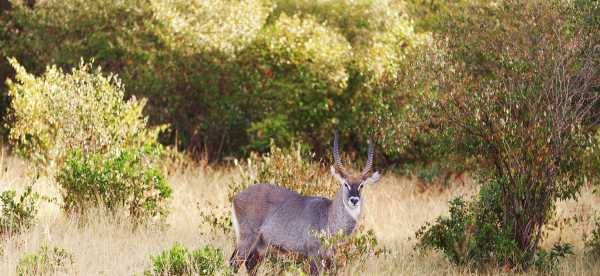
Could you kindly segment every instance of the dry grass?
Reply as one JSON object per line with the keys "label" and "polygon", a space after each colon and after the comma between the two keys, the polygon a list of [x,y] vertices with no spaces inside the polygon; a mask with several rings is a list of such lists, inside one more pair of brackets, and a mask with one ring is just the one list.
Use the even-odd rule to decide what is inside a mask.
{"label": "dry grass", "polygon": [[[0,275],[14,275],[17,262],[23,254],[38,250],[44,243],[64,248],[74,254],[75,264],[69,275],[126,275],[141,274],[149,265],[149,255],[155,255],[178,241],[191,249],[210,243],[223,249],[227,259],[232,249],[234,237],[208,233],[201,225],[200,211],[211,208],[208,203],[224,205],[227,194],[227,185],[239,175],[233,170],[223,169],[215,170],[192,166],[173,173],[168,179],[174,190],[170,214],[167,220],[168,226],[162,229],[155,227],[144,227],[134,230],[126,220],[111,218],[96,211],[88,220],[82,221],[63,215],[57,203],[43,203],[35,226],[30,231],[0,241],[3,253],[0,257]],[[366,228],[373,228],[381,244],[392,250],[391,255],[384,258],[370,260],[362,272],[356,267],[346,267],[347,274],[381,275],[482,274],[495,274],[503,270],[498,269],[480,273],[462,270],[449,264],[439,255],[431,252],[420,254],[414,252],[414,232],[422,225],[447,211],[447,201],[456,195],[469,195],[475,192],[474,184],[470,183],[455,185],[452,189],[439,191],[435,189],[421,193],[417,181],[393,176],[385,176],[381,182],[365,190],[365,211],[362,221]],[[583,275],[598,274],[600,266],[582,256],[582,236],[591,231],[590,217],[599,209],[599,198],[588,189],[583,190],[580,202],[560,202],[558,208],[558,220],[579,215],[579,221],[574,224],[561,224],[550,232],[545,242],[546,246],[559,239],[573,243],[576,247],[576,256],[568,258],[560,267],[560,273],[567,275]],[[22,190],[32,180],[29,165],[19,159],[3,155],[0,161],[0,191],[8,189]],[[45,195],[58,198],[59,194],[56,185],[48,179],[41,178],[35,183],[34,190]],[[263,272],[269,268],[263,267]]]}

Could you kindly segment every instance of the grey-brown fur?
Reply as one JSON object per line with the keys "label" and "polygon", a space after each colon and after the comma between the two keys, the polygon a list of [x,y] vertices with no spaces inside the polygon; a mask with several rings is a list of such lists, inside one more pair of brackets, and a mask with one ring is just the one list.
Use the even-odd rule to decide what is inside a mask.
{"label": "grey-brown fur", "polygon": [[369,156],[366,167],[359,177],[350,177],[341,166],[337,149],[337,134],[334,143],[334,158],[336,163],[332,168],[332,173],[342,185],[333,200],[316,196],[304,196],[279,186],[264,184],[253,185],[235,195],[233,201],[233,219],[236,230],[236,247],[232,256],[230,262],[236,272],[244,261],[249,273],[255,274],[263,257],[270,248],[302,255],[311,259],[311,274],[319,274],[321,261],[326,260],[332,252],[324,252],[315,233],[323,230],[330,234],[334,234],[341,230],[346,235],[351,234],[355,227],[361,210],[360,197],[360,192],[364,184],[375,182],[379,177],[378,173],[370,174],[373,150],[370,144]]}

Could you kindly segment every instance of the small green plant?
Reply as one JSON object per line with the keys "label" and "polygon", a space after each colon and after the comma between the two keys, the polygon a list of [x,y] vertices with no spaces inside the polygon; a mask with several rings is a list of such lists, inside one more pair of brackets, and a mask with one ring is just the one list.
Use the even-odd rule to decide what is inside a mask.
{"label": "small green plant", "polygon": [[591,233],[591,236],[586,239],[585,244],[586,251],[592,255],[592,256],[596,257],[600,256],[600,217],[595,218],[595,226]]}
{"label": "small green plant", "polygon": [[566,257],[574,254],[572,244],[568,243],[559,243],[554,244],[550,251],[547,251],[539,248],[534,259],[534,266],[539,270],[544,273],[551,273],[556,271],[559,262]]}
{"label": "small green plant", "polygon": [[157,256],[151,256],[152,268],[145,271],[145,275],[214,275],[224,269],[224,259],[221,250],[208,245],[194,251],[190,252],[187,248],[177,242],[171,249],[167,249]]}
{"label": "small green plant", "polygon": [[165,204],[171,193],[171,189],[168,185],[162,172],[153,164],[148,156],[154,155],[155,147],[146,147],[141,149],[131,150],[124,150],[118,153],[100,154],[85,154],[81,151],[74,151],[69,154],[65,164],[58,173],[57,181],[63,191],[64,210],[73,212],[82,213],[89,207],[96,206],[102,206],[113,212],[126,209],[132,218],[139,219],[159,216],[164,217],[167,212]]}
{"label": "small green plant", "polygon": [[72,267],[74,263],[73,255],[64,249],[59,247],[50,248],[46,245],[43,245],[37,252],[25,254],[19,261],[16,270],[17,275],[21,276],[36,275],[43,275],[72,274],[73,272]]}
{"label": "small green plant", "polygon": [[39,195],[33,192],[31,186],[28,186],[22,194],[17,198],[15,191],[5,191],[0,194],[1,213],[0,218],[0,236],[7,234],[13,234],[29,228],[33,223],[38,210],[38,203]]}

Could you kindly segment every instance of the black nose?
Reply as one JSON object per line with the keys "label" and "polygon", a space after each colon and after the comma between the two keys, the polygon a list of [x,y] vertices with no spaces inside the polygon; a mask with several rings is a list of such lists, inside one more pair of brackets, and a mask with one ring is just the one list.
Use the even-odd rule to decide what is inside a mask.
{"label": "black nose", "polygon": [[359,199],[357,198],[351,198],[350,200],[352,204],[356,205],[359,201]]}

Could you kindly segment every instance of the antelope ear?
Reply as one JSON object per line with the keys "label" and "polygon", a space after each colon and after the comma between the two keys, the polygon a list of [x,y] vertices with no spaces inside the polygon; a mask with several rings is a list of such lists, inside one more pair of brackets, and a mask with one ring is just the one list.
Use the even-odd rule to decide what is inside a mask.
{"label": "antelope ear", "polygon": [[338,173],[334,166],[331,166],[331,173],[337,181],[338,180],[341,184],[345,184],[346,182],[343,176]]}
{"label": "antelope ear", "polygon": [[373,184],[379,181],[381,174],[380,176],[379,172],[376,172],[371,175],[371,176],[367,178],[363,181],[364,185]]}

